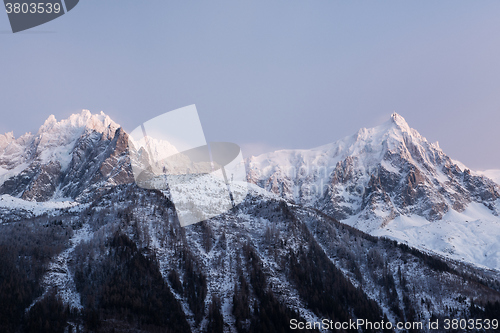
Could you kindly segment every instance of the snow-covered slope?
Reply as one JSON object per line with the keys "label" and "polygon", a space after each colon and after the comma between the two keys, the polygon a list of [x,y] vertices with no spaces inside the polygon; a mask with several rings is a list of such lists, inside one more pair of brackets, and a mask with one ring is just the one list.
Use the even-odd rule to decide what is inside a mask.
{"label": "snow-covered slope", "polygon": [[492,214],[490,210],[481,204],[471,203],[462,213],[452,210],[445,214],[441,220],[431,222],[417,215],[399,216],[382,228],[371,232],[376,236],[384,236],[403,241],[414,247],[435,252],[454,259],[469,262],[484,267],[500,270],[500,219]]}
{"label": "snow-covered slope", "polygon": [[[495,247],[500,241],[500,187],[490,179],[472,172],[460,163],[452,160],[442,151],[437,143],[430,143],[415,130],[409,127],[404,118],[394,113],[388,122],[374,128],[360,130],[354,135],[324,146],[309,150],[285,150],[250,158],[247,163],[249,181],[295,202],[317,208],[361,230],[378,235],[385,235],[400,239],[420,247],[490,267],[500,269],[500,257]],[[461,233],[457,233],[460,222],[479,221],[479,228],[466,224]],[[486,236],[483,242],[476,241],[480,235]],[[480,215],[469,212],[480,210]],[[454,247],[462,250],[451,251]]]}
{"label": "snow-covered slope", "polygon": [[52,216],[62,215],[62,210],[64,210],[71,213],[78,212],[87,207],[88,205],[75,202],[70,200],[66,200],[42,202],[33,202],[13,197],[9,195],[0,195],[0,223],[6,221],[10,222],[43,215]]}

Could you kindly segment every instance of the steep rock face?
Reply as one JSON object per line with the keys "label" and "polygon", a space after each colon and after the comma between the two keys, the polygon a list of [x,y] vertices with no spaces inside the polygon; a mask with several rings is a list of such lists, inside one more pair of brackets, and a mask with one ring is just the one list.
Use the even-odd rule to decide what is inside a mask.
{"label": "steep rock face", "polygon": [[358,220],[365,220],[363,230],[370,231],[385,225],[398,216],[418,215],[430,221],[440,220],[450,210],[461,212],[472,202],[484,204],[497,216],[499,212],[495,205],[496,200],[500,198],[500,189],[497,184],[487,178],[472,173],[449,158],[439,147],[437,143],[430,143],[415,130],[410,128],[404,119],[399,114],[393,114],[388,122],[375,128],[359,130],[355,135],[325,146],[310,150],[285,150],[250,158],[247,163],[249,181],[285,198],[291,199],[296,202],[318,208],[341,220],[346,220],[354,217]]}
{"label": "steep rock face", "polygon": [[50,162],[39,167],[39,171],[37,175],[27,187],[28,189],[22,193],[22,198],[26,200],[35,201],[45,201],[52,197],[52,196],[56,190],[61,171],[61,166],[59,162],[55,161],[50,161]]}
{"label": "steep rock face", "polygon": [[114,137],[110,140],[95,132],[92,133],[79,139],[72,152],[72,159],[65,173],[61,174],[60,191],[63,196],[67,197],[83,199],[89,196],[97,194],[94,191],[101,191],[107,187],[115,185],[133,182],[133,178],[130,165],[130,161],[128,157],[127,134],[120,128],[115,131]]}
{"label": "steep rock face", "polygon": [[0,188],[0,194],[9,194],[18,197],[22,195],[25,189],[27,189],[33,180],[39,174],[40,170],[40,166],[34,164],[21,171],[20,173],[4,181]]}
{"label": "steep rock face", "polygon": [[36,135],[28,133],[18,139],[14,138],[12,132],[0,137],[0,181],[0,194],[7,194],[28,200],[45,201],[58,197],[64,197],[82,200],[96,194],[95,190],[118,184],[128,183],[133,181],[128,154],[128,136],[121,128],[102,112],[98,115],[93,115],[85,109],[81,114],[72,116],[65,120],[57,122],[54,116],[50,116],[40,128]]}

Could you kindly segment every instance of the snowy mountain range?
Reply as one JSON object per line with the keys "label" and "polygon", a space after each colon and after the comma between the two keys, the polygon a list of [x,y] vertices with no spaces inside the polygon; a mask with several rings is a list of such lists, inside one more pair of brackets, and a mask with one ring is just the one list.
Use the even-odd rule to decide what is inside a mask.
{"label": "snowy mountain range", "polygon": [[142,161],[131,160],[127,133],[103,113],[96,115],[84,111],[58,123],[52,115],[35,134],[26,134],[16,139],[10,132],[0,138],[0,276],[9,285],[0,284],[0,297],[6,305],[0,309],[0,331],[39,330],[39,326],[60,332],[75,329],[102,332],[120,331],[177,332],[252,332],[289,331],[289,319],[320,321],[323,317],[342,322],[362,318],[374,321],[426,321],[454,317],[483,319],[500,311],[499,299],[500,187],[493,180],[452,160],[435,144],[430,143],[395,113],[386,124],[370,129],[362,129],[351,137],[312,150],[285,150],[249,158],[247,162],[249,193],[240,205],[228,212],[197,224],[182,228],[169,192],[136,187],[131,166]]}
{"label": "snowy mountain range", "polygon": [[[499,171],[475,172],[448,157],[436,143],[430,143],[407,124],[403,117],[394,113],[386,123],[372,129],[361,129],[355,134],[333,143],[309,150],[282,150],[247,159],[248,181],[290,202],[318,209],[342,222],[373,235],[390,237],[419,248],[491,268],[500,269],[500,187],[498,183]],[[85,110],[57,123],[55,116],[50,116],[35,134],[28,133],[16,139],[11,132],[0,136],[0,194],[31,201],[46,202],[88,202],[105,188],[133,182],[127,142],[128,137],[121,127],[103,113],[96,116]],[[12,199],[7,198],[0,206],[5,210]]]}
{"label": "snowy mountain range", "polygon": [[324,146],[309,150],[284,150],[249,158],[247,165],[250,181],[276,194],[300,204],[314,207],[349,225],[377,236],[385,236],[406,242],[413,246],[500,270],[500,186],[487,176],[495,177],[493,172],[485,173],[473,172],[461,163],[451,159],[442,151],[437,143],[430,143],[415,130],[409,127],[404,118],[395,113],[386,123],[372,129],[361,129],[354,135]]}

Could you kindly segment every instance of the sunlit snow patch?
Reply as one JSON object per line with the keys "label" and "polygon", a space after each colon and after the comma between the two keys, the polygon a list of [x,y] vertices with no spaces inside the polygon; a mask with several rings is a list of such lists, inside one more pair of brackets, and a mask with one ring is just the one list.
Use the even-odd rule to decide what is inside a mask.
{"label": "sunlit snow patch", "polygon": [[63,209],[78,210],[82,208],[82,205],[77,202],[71,201],[54,201],[42,202],[28,201],[8,195],[0,195],[0,211],[21,211],[25,213],[26,217],[32,217],[39,216],[44,214],[53,215],[59,215],[58,211]]}

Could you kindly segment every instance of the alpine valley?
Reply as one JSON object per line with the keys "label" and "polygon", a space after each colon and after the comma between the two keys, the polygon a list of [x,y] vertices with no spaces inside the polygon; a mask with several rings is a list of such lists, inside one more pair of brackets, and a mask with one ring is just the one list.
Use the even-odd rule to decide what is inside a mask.
{"label": "alpine valley", "polygon": [[[0,332],[290,332],[302,322],[301,331],[370,332],[497,332],[500,315],[500,188],[497,171],[475,172],[447,156],[436,143],[430,143],[395,113],[387,122],[375,128],[359,130],[355,135],[311,150],[284,150],[246,159],[249,193],[243,202],[228,212],[185,228],[181,227],[168,191],[140,189],[134,182],[132,166],[136,163],[128,145],[128,133],[103,113],[95,115],[86,110],[59,122],[51,115],[35,134],[28,133],[17,138],[11,132],[0,137]],[[318,325],[325,319],[333,326]]]}

